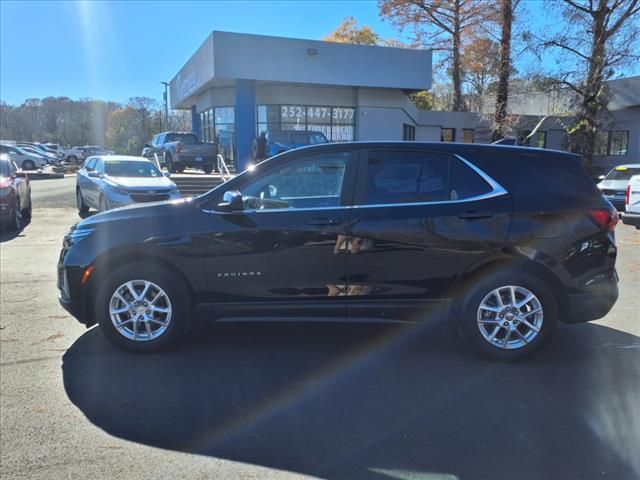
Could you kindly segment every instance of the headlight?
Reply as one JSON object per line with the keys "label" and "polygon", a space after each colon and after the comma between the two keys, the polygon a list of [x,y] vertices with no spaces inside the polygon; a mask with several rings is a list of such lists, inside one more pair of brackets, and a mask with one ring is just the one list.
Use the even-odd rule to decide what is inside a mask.
{"label": "headlight", "polygon": [[128,192],[121,188],[115,185],[108,183],[106,183],[106,185],[111,192],[122,195],[128,195]]}
{"label": "headlight", "polygon": [[3,187],[5,188],[0,188],[0,196],[2,196],[9,195],[11,192],[11,187]]}
{"label": "headlight", "polygon": [[76,243],[83,239],[89,237],[96,229],[92,227],[87,228],[76,228],[70,231],[68,235],[67,234],[67,239],[72,243]]}

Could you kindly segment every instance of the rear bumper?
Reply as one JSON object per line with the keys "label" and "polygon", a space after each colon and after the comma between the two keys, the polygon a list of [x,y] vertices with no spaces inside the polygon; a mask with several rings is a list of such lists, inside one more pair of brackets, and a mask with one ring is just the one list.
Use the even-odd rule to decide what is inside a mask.
{"label": "rear bumper", "polygon": [[624,211],[625,207],[625,203],[626,199],[624,195],[620,196],[621,195],[603,195],[605,199],[609,201],[618,211]]}
{"label": "rear bumper", "polygon": [[597,283],[585,289],[581,293],[568,294],[568,315],[561,320],[565,323],[581,323],[599,319],[607,315],[614,305],[618,298],[619,293],[618,288],[618,277],[616,272],[611,277]]}
{"label": "rear bumper", "polygon": [[640,214],[636,213],[626,212],[622,214],[622,222],[627,225],[630,225],[638,227],[640,226]]}

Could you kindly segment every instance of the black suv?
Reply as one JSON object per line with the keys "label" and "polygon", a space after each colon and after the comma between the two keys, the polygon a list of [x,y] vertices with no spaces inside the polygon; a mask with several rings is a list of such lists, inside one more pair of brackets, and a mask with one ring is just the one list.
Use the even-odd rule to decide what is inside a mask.
{"label": "black suv", "polygon": [[558,322],[573,323],[597,319],[608,313],[618,296],[614,231],[618,216],[583,169],[580,157],[562,152],[503,146],[403,142],[367,143],[355,142],[302,148],[275,156],[199,197],[118,209],[88,218],[75,226],[65,238],[58,267],[61,304],[86,326],[99,323],[107,337],[118,345],[135,351],[155,351],[177,340],[197,317],[219,318],[240,317],[357,320],[410,320],[418,322],[446,317],[454,322],[465,341],[484,354],[509,359],[532,352],[550,336]]}

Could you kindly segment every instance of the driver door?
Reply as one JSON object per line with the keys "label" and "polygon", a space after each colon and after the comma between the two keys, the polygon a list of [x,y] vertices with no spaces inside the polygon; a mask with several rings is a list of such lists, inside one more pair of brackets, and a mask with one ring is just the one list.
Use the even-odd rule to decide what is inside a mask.
{"label": "driver door", "polygon": [[[212,207],[206,235],[206,268],[211,302],[216,304],[217,313],[224,316],[301,317],[328,317],[346,319],[346,281],[347,237],[357,162],[357,150],[345,150],[303,155],[294,155],[259,165],[254,172],[243,175],[246,179],[231,187],[243,194],[243,211],[221,212]],[[220,189],[220,198],[215,198],[213,203],[222,201],[224,189]]]}

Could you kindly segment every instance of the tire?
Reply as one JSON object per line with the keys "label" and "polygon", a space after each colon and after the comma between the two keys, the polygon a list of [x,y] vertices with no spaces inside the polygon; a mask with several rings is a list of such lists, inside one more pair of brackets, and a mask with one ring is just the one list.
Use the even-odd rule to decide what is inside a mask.
{"label": "tire", "polygon": [[23,219],[31,220],[32,216],[32,203],[31,198],[32,197],[28,196],[29,203],[29,207],[23,208],[21,214]]}
{"label": "tire", "polygon": [[77,157],[73,155],[69,156],[68,156],[66,160],[69,162],[73,164],[76,164],[77,162]]}
{"label": "tire", "polygon": [[184,172],[185,168],[185,166],[183,165],[179,165],[181,166],[176,167],[176,171],[177,173],[181,173]]}
{"label": "tire", "polygon": [[203,167],[203,170],[205,174],[210,174],[213,172],[214,168],[214,166],[212,165],[207,165]]}
{"label": "tire", "polygon": [[172,157],[170,153],[165,153],[164,155],[165,163],[167,170],[171,173],[177,173],[177,169],[172,160]]}
{"label": "tire", "polygon": [[80,188],[76,188],[76,198],[77,206],[79,213],[84,214],[85,214],[89,211],[89,207],[85,204]]}
{"label": "tire", "polygon": [[22,162],[22,169],[25,170],[35,170],[36,167],[35,164],[32,160],[26,160]]}
{"label": "tire", "polygon": [[12,213],[10,225],[10,230],[15,231],[20,231],[23,225],[21,208],[20,199],[16,197],[16,202]]}
{"label": "tire", "polygon": [[105,212],[109,210],[109,207],[108,202],[105,196],[103,195],[101,195],[99,199],[99,212]]}
{"label": "tire", "polygon": [[[550,339],[558,324],[558,307],[553,293],[539,278],[532,275],[513,271],[503,271],[475,277],[464,290],[465,294],[453,310],[454,318],[460,335],[476,352],[484,356],[498,360],[514,360],[525,357],[535,352]],[[511,295],[515,295],[515,308]],[[499,303],[498,294],[503,305]]]}
{"label": "tire", "polygon": [[[159,351],[176,344],[186,331],[189,321],[191,300],[186,285],[173,274],[160,266],[149,263],[134,263],[122,266],[109,275],[97,293],[95,307],[95,317],[102,331],[111,342],[121,348],[138,353],[147,353]],[[152,298],[159,297],[152,308]],[[133,297],[130,285],[138,298]],[[147,286],[146,295],[141,296]]]}

